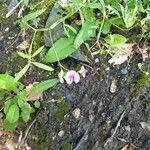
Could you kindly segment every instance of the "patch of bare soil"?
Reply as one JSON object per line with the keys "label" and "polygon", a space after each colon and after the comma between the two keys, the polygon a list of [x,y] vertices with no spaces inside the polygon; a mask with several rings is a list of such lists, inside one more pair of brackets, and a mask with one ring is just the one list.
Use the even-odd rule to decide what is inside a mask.
{"label": "patch of bare soil", "polygon": [[[108,58],[104,56],[99,57],[100,63],[100,70],[98,71],[94,70],[90,71],[89,75],[78,84],[69,86],[65,84],[60,84],[51,91],[47,93],[40,112],[37,117],[28,140],[32,148],[38,150],[46,149],[53,150],[57,150],[61,149],[66,150],[72,149],[77,150],[119,150],[135,149],[146,150],[150,149],[150,129],[149,131],[150,123],[149,105],[150,93],[150,87],[148,86],[144,89],[140,90],[137,85],[137,82],[140,77],[140,72],[135,64],[140,60],[140,56],[135,56],[129,66],[111,67],[107,62]],[[126,75],[121,74],[123,67],[127,67],[128,71]],[[68,106],[64,111],[64,104],[60,104],[60,99],[65,101]],[[146,124],[146,126],[142,126],[142,123]],[[109,88],[113,88],[114,85],[114,90]]]}

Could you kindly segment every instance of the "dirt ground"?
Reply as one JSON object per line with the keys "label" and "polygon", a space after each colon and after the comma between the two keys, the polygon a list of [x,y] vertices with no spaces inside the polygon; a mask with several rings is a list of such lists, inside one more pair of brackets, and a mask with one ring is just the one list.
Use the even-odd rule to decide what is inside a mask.
{"label": "dirt ground", "polygon": [[[150,84],[142,89],[137,82],[142,78],[142,72],[137,68],[137,63],[142,61],[141,55],[135,53],[130,61],[120,66],[111,66],[108,62],[110,56],[104,55],[98,56],[99,62],[91,65],[92,68],[86,68],[88,71],[88,75],[84,78],[82,78],[79,84],[69,86],[66,83],[58,85],[51,90],[45,92],[41,107],[36,114],[33,115],[31,121],[27,124],[21,124],[17,130],[25,133],[27,128],[34,122],[26,139],[29,147],[33,150],[112,150],[150,150],[150,106],[149,108],[150,100]],[[18,70],[25,62],[23,61],[15,55],[15,48],[22,39],[19,35],[18,26],[16,25],[0,25],[0,73],[12,70],[12,74]],[[46,78],[48,76],[33,67],[23,80],[26,85]],[[69,69],[72,69],[81,62],[76,62],[72,59],[68,59],[62,63]],[[114,92],[109,92],[113,82],[114,84]],[[124,69],[127,73],[122,73]]]}
{"label": "dirt ground", "polygon": [[[137,93],[136,85],[137,85],[138,74],[137,69],[130,68],[128,75],[121,75],[120,72],[121,67],[117,69],[112,67],[108,69],[109,65],[105,63],[107,66],[100,66],[100,72],[91,72],[89,76],[82,80],[80,84],[71,86],[61,84],[56,87],[51,91],[47,93],[44,101],[43,106],[37,118],[37,120],[32,130],[31,135],[31,140],[33,135],[39,138],[35,142],[35,146],[38,145],[37,149],[68,149],[66,148],[69,144],[74,150],[118,150],[125,145],[130,144],[130,149],[135,149],[146,150],[150,149],[150,138],[148,129],[143,129],[141,125],[143,122],[148,124],[150,117],[149,110],[150,86],[141,91]],[[64,112],[64,118],[58,117],[57,113],[60,113],[59,107],[57,101],[63,98],[69,105],[67,112]],[[117,89],[115,93],[110,93],[110,86],[115,77],[117,81]],[[100,64],[104,64],[102,60],[106,61],[108,59],[101,55]],[[80,114],[79,117],[73,114],[76,110],[80,110]]]}

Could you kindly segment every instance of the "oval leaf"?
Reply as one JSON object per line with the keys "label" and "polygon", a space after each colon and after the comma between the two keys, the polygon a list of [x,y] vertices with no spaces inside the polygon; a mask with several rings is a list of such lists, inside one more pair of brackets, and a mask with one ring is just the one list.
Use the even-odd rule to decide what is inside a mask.
{"label": "oval leaf", "polygon": [[17,126],[17,122],[11,123],[6,119],[4,119],[3,126],[4,129],[10,131],[15,130],[15,129]]}
{"label": "oval leaf", "polygon": [[73,45],[74,38],[75,37],[71,36],[68,38],[61,38],[57,41],[54,44],[48,51],[48,52],[45,57],[45,60],[48,62],[56,62],[66,58],[67,57],[72,54],[75,50],[74,46]]}
{"label": "oval leaf", "polygon": [[107,43],[111,46],[119,46],[123,44],[127,41],[126,37],[123,36],[119,34],[112,34],[108,35],[105,39],[106,43]]}
{"label": "oval leaf", "polygon": [[19,109],[17,105],[18,104],[14,104],[11,106],[10,107],[7,114],[6,113],[6,118],[10,123],[14,123],[18,121],[19,117]]}
{"label": "oval leaf", "polygon": [[28,122],[30,118],[30,112],[25,110],[21,112],[22,119],[26,122]]}

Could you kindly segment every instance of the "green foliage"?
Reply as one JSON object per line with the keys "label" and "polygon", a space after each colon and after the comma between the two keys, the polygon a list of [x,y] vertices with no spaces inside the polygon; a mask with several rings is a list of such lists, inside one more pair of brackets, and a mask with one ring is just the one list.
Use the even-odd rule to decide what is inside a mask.
{"label": "green foliage", "polygon": [[[78,33],[74,28],[74,25],[71,21],[71,25],[65,25],[68,29],[72,31],[75,35],[71,36],[66,32],[67,37],[61,38],[55,42],[52,46],[48,51],[45,57],[46,61],[51,63],[55,62],[60,61],[71,55],[75,50],[79,49],[81,45],[92,37],[96,37],[96,32],[99,27],[99,29],[97,38],[97,42],[102,34],[107,35],[105,39],[106,43],[112,46],[113,44],[118,46],[122,40],[125,44],[125,39],[120,35],[114,34],[110,35],[108,34],[112,32],[110,28],[117,28],[123,31],[127,29],[127,31],[140,26],[144,26],[142,30],[144,35],[148,33],[148,22],[150,14],[149,13],[148,4],[146,1],[136,0],[126,0],[122,2],[118,0],[105,0],[107,1],[101,0],[88,1],[76,0],[72,0],[67,3],[65,7],[67,15],[61,18],[52,24],[49,28],[45,29],[37,29],[28,24],[30,20],[34,19],[43,13],[45,9],[38,10],[29,14],[22,18],[21,24],[25,25],[24,27],[32,29],[35,33],[41,31],[49,31],[54,28],[59,24],[63,22],[70,17],[74,19],[79,15],[81,20],[82,26],[77,26],[80,28]],[[37,54],[33,54],[31,59],[31,55],[27,54],[18,53],[21,57],[26,58],[30,60]],[[39,65],[34,62],[32,63],[38,67],[43,68],[48,71],[53,70],[47,67],[42,67],[45,65]],[[140,18],[144,16],[146,17],[141,20]],[[39,49],[39,53],[43,50],[41,49],[43,48]],[[32,48],[32,42],[31,45]]]}
{"label": "green foliage", "polygon": [[58,79],[49,79],[51,80],[47,80],[42,82],[38,84],[32,89],[32,93],[40,93],[56,85],[59,81]]}
{"label": "green foliage", "polygon": [[27,22],[36,18],[42,14],[45,10],[46,9],[40,9],[42,10],[38,10],[27,15],[23,17],[21,23],[20,22],[20,27],[23,28],[28,29],[29,27],[28,28],[28,23]]}
{"label": "green foliage", "polygon": [[87,21],[83,24],[81,29],[77,35],[75,39],[74,44],[75,49],[78,49],[82,43],[83,43],[91,37],[95,37],[96,35],[96,30],[97,26],[96,25],[96,21],[95,20],[93,21]]}
{"label": "green foliage", "polygon": [[102,28],[102,33],[104,34],[108,34],[110,30],[111,26],[111,22],[110,24],[109,20],[105,20],[104,23],[104,24]]}
{"label": "green foliage", "polygon": [[64,116],[67,112],[69,107],[67,102],[64,100],[59,100],[57,103],[58,110],[55,114],[58,119],[62,121],[64,120]]}
{"label": "green foliage", "polygon": [[16,123],[11,123],[6,119],[4,119],[3,126],[4,129],[10,131],[15,130],[16,126],[17,128],[17,123],[15,122]]}
{"label": "green foliage", "polygon": [[68,38],[61,38],[53,44],[53,45],[48,51],[45,57],[46,61],[49,62],[54,62],[59,61],[67,57],[72,54],[75,50],[74,46],[73,45],[74,38],[75,37],[71,36]]}
{"label": "green foliage", "polygon": [[13,123],[17,122],[19,118],[19,109],[17,104],[14,104],[10,106],[6,115],[6,121],[7,119],[9,123],[10,121],[10,124]]}
{"label": "green foliage", "polygon": [[116,47],[121,45],[125,43],[127,40],[124,36],[117,34],[112,34],[108,35],[105,39],[105,42],[111,46],[112,47]]}
{"label": "green foliage", "polygon": [[51,71],[55,70],[53,68],[47,65],[37,62],[33,62],[31,63],[39,68],[43,69],[44,70]]}
{"label": "green foliage", "polygon": [[55,70],[51,67],[45,64],[37,62],[33,62],[35,61],[33,60],[35,56],[36,56],[40,53],[41,53],[44,48],[44,46],[43,46],[38,49],[32,54],[26,54],[22,52],[18,51],[17,52],[18,55],[28,60],[28,64],[22,69],[18,72],[15,78],[16,82],[17,81],[23,77],[28,70],[31,65],[32,64],[37,67],[44,70],[49,71],[53,71]]}
{"label": "green foliage", "polygon": [[0,74],[0,91],[2,89],[10,91],[14,91],[17,90],[18,83],[13,79],[14,78],[7,74]]}
{"label": "green foliage", "polygon": [[30,0],[23,0],[23,5],[28,6]]}
{"label": "green foliage", "polygon": [[145,73],[147,74],[144,73],[142,77],[138,80],[138,84],[140,88],[143,88],[148,86],[149,84],[150,86],[150,73]]}
{"label": "green foliage", "polygon": [[70,143],[68,143],[66,142],[62,144],[62,148],[60,149],[65,150],[71,150],[72,148]]}
{"label": "green foliage", "polygon": [[26,73],[30,66],[30,64],[27,64],[22,70],[18,72],[15,78],[16,82],[17,81],[21,78],[22,78],[25,73]]}
{"label": "green foliage", "polygon": [[34,103],[35,108],[39,108],[40,107],[40,103],[37,99]]}
{"label": "green foliage", "polygon": [[[2,95],[2,99],[0,100],[4,100],[4,107],[3,111],[6,117],[5,117],[3,125],[4,129],[9,130],[14,130],[17,126],[20,117],[22,118],[24,122],[28,122],[30,118],[31,113],[33,113],[33,107],[38,108],[40,107],[40,103],[39,101],[35,101],[34,104],[30,103],[27,102],[27,99],[30,93],[27,93],[25,89],[21,88],[20,90],[19,88],[22,84],[15,79],[17,78],[14,78],[11,76],[7,74],[0,74],[0,84],[1,82],[0,89],[0,95]],[[59,81],[58,79],[50,79],[52,80],[47,80],[40,83],[33,87],[32,92],[32,94],[42,92],[56,85]]]}

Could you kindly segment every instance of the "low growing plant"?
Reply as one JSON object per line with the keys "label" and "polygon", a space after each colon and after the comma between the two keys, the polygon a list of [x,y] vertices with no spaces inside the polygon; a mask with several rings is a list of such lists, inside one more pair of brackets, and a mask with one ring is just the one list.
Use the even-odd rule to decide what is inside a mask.
{"label": "low growing plant", "polygon": [[44,81],[38,84],[33,87],[30,93],[26,90],[23,84],[17,81],[16,80],[16,79],[11,76],[7,74],[0,74],[0,99],[1,101],[4,105],[3,111],[5,115],[4,117],[3,128],[7,130],[14,130],[17,126],[20,119],[21,117],[24,122],[28,122],[32,113],[34,112],[36,108],[39,108],[40,104],[38,101],[30,102],[28,100],[28,96],[29,98],[30,94],[37,94],[42,92],[56,85],[59,81],[58,79],[52,79]]}

